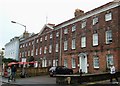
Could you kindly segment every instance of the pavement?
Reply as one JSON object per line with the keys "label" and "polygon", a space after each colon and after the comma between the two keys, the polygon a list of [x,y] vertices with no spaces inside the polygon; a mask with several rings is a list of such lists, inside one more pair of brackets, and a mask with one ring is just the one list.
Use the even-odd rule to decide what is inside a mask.
{"label": "pavement", "polygon": [[[51,86],[49,85],[53,86],[57,86],[55,80],[56,82],[55,78],[51,78],[50,80],[50,77],[48,82],[47,80],[48,76],[42,76],[44,77],[40,76],[34,77],[24,78],[16,79],[16,81],[14,82],[12,81],[9,83],[7,78],[1,77],[0,75],[0,82],[1,84],[0,85],[3,86],[32,86],[34,83],[34,86],[38,86],[36,85],[40,86],[39,84],[41,84],[41,86],[42,86],[46,85],[44,86],[49,86],[47,85]],[[100,86],[120,86],[120,77],[119,79],[119,84],[116,84],[115,80],[113,80],[113,83],[110,83],[110,80],[99,81],[93,82],[84,83],[77,85],[79,84],[75,85],[75,86],[97,86],[95,85]],[[66,85],[69,86],[74,86],[74,85]],[[62,86],[64,85],[60,85],[58,86]],[[5,85],[6,84],[8,85]]]}

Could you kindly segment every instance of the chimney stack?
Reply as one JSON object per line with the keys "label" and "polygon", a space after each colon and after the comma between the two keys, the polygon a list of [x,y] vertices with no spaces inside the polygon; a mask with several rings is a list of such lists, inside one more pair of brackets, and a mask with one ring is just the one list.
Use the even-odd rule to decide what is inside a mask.
{"label": "chimney stack", "polygon": [[76,9],[74,13],[74,16],[77,17],[82,15],[83,13],[84,15],[84,11],[80,10],[81,9]]}

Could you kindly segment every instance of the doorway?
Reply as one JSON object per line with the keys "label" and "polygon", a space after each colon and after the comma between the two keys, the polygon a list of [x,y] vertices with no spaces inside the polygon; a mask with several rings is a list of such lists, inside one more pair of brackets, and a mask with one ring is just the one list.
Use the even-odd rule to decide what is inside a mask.
{"label": "doorway", "polygon": [[81,53],[77,56],[79,56],[79,70],[82,69],[82,72],[87,73],[88,73],[87,64],[87,57],[86,53]]}

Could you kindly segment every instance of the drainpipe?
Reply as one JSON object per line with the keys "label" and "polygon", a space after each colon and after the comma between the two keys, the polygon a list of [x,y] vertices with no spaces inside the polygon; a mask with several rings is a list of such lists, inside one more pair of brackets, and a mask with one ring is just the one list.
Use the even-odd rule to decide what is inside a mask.
{"label": "drainpipe", "polygon": [[61,67],[62,65],[62,29],[61,27],[60,34],[60,61],[59,59],[60,62]]}

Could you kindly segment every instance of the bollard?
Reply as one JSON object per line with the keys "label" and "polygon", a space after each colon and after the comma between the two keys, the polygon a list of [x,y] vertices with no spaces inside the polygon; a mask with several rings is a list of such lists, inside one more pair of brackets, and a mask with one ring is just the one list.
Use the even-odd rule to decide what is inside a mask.
{"label": "bollard", "polygon": [[67,77],[67,80],[68,84],[71,84],[71,77]]}

